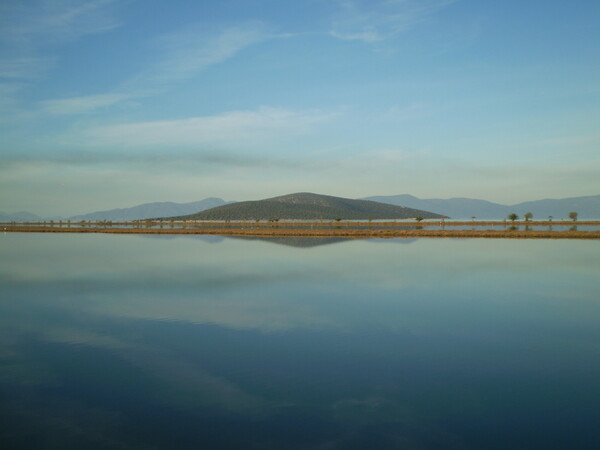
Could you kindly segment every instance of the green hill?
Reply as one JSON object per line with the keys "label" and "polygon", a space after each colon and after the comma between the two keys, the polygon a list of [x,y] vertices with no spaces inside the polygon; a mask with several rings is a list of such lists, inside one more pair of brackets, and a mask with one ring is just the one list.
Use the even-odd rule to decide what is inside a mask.
{"label": "green hill", "polygon": [[177,217],[177,219],[188,220],[234,220],[299,219],[307,220],[312,219],[346,219],[351,220],[366,219],[400,219],[413,218],[419,216],[425,218],[441,218],[445,216],[426,211],[365,200],[358,200],[308,193],[296,193],[262,200],[239,202],[213,208],[193,214]]}

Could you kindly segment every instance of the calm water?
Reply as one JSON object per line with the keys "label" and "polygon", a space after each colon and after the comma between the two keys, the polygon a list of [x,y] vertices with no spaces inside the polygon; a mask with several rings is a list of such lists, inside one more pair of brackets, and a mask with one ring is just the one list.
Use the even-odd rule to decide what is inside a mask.
{"label": "calm water", "polygon": [[599,241],[425,240],[350,241],[306,239],[254,239],[104,235],[3,234],[0,240],[0,437],[3,448],[322,448],[330,449],[441,448],[600,448],[600,245]]}

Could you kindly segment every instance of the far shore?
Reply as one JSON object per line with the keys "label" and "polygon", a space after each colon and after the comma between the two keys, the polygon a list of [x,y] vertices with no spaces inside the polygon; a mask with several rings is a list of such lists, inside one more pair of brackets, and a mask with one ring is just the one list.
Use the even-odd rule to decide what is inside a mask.
{"label": "far shore", "polygon": [[[94,233],[117,234],[254,236],[269,237],[329,237],[352,238],[497,238],[522,239],[600,239],[600,221],[493,221],[449,221],[439,220],[415,221],[337,221],[333,220],[305,221],[248,221],[244,222],[212,221],[193,222],[193,221],[144,220],[133,222],[70,222],[64,221],[29,223],[0,223],[0,230],[7,232],[44,233]],[[593,226],[599,228],[594,230],[579,230],[578,226]],[[563,228],[568,225],[568,230],[553,230],[555,226]],[[464,229],[454,229],[457,227],[471,227]],[[534,230],[529,227],[539,228]]]}

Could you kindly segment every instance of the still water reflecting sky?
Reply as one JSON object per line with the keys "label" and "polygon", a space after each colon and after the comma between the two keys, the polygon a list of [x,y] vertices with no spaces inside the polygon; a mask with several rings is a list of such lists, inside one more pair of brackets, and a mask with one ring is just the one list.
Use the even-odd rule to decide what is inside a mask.
{"label": "still water reflecting sky", "polygon": [[0,236],[0,438],[10,448],[479,448],[600,448],[600,242],[533,240],[356,240],[280,239],[272,240],[177,236],[7,234]]}

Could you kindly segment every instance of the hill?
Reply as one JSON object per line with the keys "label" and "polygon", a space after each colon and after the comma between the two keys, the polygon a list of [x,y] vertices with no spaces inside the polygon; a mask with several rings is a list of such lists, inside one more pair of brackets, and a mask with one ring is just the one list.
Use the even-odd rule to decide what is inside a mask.
{"label": "hill", "polygon": [[364,200],[359,200],[309,193],[297,193],[256,201],[247,201],[221,206],[189,215],[177,217],[177,219],[204,220],[246,220],[269,219],[347,219],[351,220],[362,219],[402,219],[420,216],[424,218],[442,218],[442,215],[422,210]]}
{"label": "hill", "polygon": [[98,220],[125,221],[159,217],[185,215],[194,213],[229,203],[220,198],[211,197],[199,201],[187,203],[161,202],[147,203],[128,208],[116,209],[95,212],[71,217],[70,219],[75,221],[86,220]]}
{"label": "hill", "polygon": [[550,215],[556,219],[567,218],[570,211],[577,211],[580,219],[600,219],[600,195],[559,199],[549,199],[525,202],[512,205],[506,205],[478,199],[464,198],[436,199],[420,199],[411,195],[404,194],[389,196],[373,196],[364,199],[395,205],[401,205],[416,208],[435,211],[455,219],[468,219],[474,216],[480,219],[501,219],[514,212],[522,217],[526,212],[531,212],[537,219],[547,219]]}

